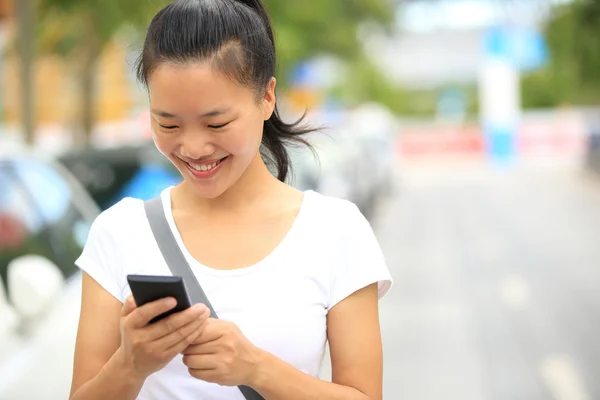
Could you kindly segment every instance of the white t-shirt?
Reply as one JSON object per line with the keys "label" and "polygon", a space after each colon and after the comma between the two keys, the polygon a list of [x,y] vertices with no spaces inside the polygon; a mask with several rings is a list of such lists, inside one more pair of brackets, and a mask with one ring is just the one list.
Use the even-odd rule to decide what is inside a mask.
{"label": "white t-shirt", "polygon": [[[375,236],[368,222],[352,202],[325,196],[313,191],[306,191],[298,216],[282,242],[263,260],[249,267],[232,270],[216,270],[203,265],[193,258],[185,247],[177,229],[171,212],[170,187],[161,193],[167,219],[181,249],[220,319],[234,322],[251,342],[302,371],[315,377],[319,374],[326,343],[326,318],[328,310],[354,292],[373,283],[378,282],[380,298],[391,288],[392,280]],[[152,234],[141,200],[127,198],[100,214],[93,224],[84,251],[75,263],[122,303],[131,293],[126,278],[127,274],[171,275]],[[201,399],[205,400],[244,399],[239,389],[203,382],[190,376],[179,355],[162,370],[154,373],[146,381],[137,399]]]}

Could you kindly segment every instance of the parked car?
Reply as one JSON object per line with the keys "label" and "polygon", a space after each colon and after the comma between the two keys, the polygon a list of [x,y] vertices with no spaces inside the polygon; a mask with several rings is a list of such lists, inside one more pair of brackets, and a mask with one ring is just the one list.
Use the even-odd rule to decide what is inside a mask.
{"label": "parked car", "polygon": [[397,174],[398,162],[394,144],[399,129],[397,121],[391,112],[381,105],[375,104],[365,104],[352,111],[349,120],[349,129],[351,129],[362,152],[363,163],[369,167],[362,170],[368,174],[364,178],[370,181],[371,202],[376,202],[379,198],[393,194],[397,181]]}
{"label": "parked car", "polygon": [[303,146],[293,147],[288,147],[288,152],[292,169],[288,176],[287,183],[302,191],[309,190],[317,190],[319,179],[319,170],[318,161],[315,154],[309,149]]}
{"label": "parked car", "polygon": [[355,161],[353,150],[348,142],[339,141],[339,137],[336,132],[332,135],[317,133],[306,138],[312,146],[312,150],[303,146],[288,148],[293,168],[293,172],[288,179],[288,183],[301,190],[314,190],[325,195],[351,200],[357,204],[361,204],[361,199],[357,190],[357,171],[359,167]]}
{"label": "parked car", "polygon": [[366,104],[355,109],[337,112],[334,125],[328,126],[325,132],[313,134],[309,139],[317,152],[318,158],[314,159],[308,150],[302,157],[296,156],[302,166],[302,175],[306,175],[305,170],[309,170],[315,190],[327,195],[343,198],[354,202],[368,219],[373,216],[379,200],[392,194],[395,190],[398,179],[397,174],[398,163],[394,144],[398,127],[394,116],[388,110],[377,104]]}
{"label": "parked car", "polygon": [[174,166],[157,150],[152,141],[145,141],[139,144],[108,148],[92,148],[84,150],[74,150],[59,156],[58,161],[70,171],[86,189],[102,210],[107,209],[125,197],[132,197],[144,200],[155,197],[166,187],[177,184],[182,180],[180,174]]}
{"label": "parked car", "polygon": [[320,177],[317,190],[323,194],[346,199],[351,201],[357,205],[363,213],[368,214],[368,190],[367,186],[361,178],[363,165],[360,159],[360,150],[346,131],[339,130],[334,132],[328,137],[324,137],[315,143],[315,149],[318,153],[320,170]]}
{"label": "parked car", "polygon": [[80,299],[80,274],[74,262],[81,252],[91,225],[100,210],[77,180],[60,165],[28,152],[13,149],[9,152],[3,147],[0,151],[0,240],[0,399],[48,399],[67,398],[71,375],[72,359]]}

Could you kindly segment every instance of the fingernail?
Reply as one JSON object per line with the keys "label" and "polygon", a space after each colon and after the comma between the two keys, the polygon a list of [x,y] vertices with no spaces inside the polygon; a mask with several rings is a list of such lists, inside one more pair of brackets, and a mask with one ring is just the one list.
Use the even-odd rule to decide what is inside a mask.
{"label": "fingernail", "polygon": [[176,306],[177,302],[174,298],[168,298],[166,301],[166,305],[169,307],[173,307]]}
{"label": "fingernail", "polygon": [[193,309],[201,314],[204,313],[207,309],[207,308],[204,304],[201,303],[194,305]]}

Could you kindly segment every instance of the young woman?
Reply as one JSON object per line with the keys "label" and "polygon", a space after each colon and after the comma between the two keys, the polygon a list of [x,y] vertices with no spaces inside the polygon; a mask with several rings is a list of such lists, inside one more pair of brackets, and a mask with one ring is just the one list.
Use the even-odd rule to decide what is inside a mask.
{"label": "young woman", "polygon": [[[129,197],[101,214],[93,224],[85,249],[76,264],[84,271],[82,306],[76,346],[71,399],[244,399],[237,385],[250,386],[267,399],[380,399],[382,395],[382,353],[377,300],[389,290],[392,281],[371,226],[354,204],[310,191],[301,192],[284,183],[289,164],[284,142],[302,141],[304,130],[280,120],[275,101],[275,54],[272,28],[260,0],[177,0],[159,12],[151,22],[138,68],[139,79],[148,86],[154,140],[158,149],[180,170],[184,182],[163,192],[164,213],[181,248],[220,318],[211,320],[206,306],[201,304],[150,325],[149,320],[174,306],[172,299],[163,299],[137,308],[125,279],[128,274],[171,275],[148,226],[143,202]],[[317,379],[327,340],[331,348],[332,382]],[[277,169],[276,177],[268,170],[269,162]]]}

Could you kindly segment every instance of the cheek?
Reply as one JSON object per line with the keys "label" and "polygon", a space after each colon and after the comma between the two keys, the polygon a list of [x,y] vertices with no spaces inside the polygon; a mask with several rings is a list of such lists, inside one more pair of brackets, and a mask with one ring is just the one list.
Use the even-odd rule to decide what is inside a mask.
{"label": "cheek", "polygon": [[234,132],[230,132],[226,139],[224,138],[223,148],[227,151],[234,155],[244,155],[253,156],[259,150],[262,137],[262,124],[259,128],[247,129],[239,128]]}
{"label": "cheek", "polygon": [[172,135],[168,136],[161,133],[153,133],[153,138],[155,145],[159,152],[169,159],[173,161],[173,157],[172,154],[178,146],[177,142],[176,135]]}

